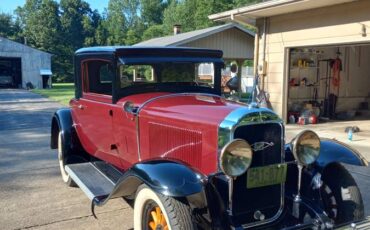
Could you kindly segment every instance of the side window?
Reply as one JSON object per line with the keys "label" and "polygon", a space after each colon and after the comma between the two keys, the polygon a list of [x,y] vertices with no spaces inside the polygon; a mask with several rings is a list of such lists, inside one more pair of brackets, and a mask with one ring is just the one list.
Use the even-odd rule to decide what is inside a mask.
{"label": "side window", "polygon": [[121,84],[121,88],[123,88],[128,86],[135,85],[143,83],[155,83],[156,81],[156,77],[155,72],[152,66],[148,65],[130,65],[132,66],[121,65],[119,68],[120,78]]}
{"label": "side window", "polygon": [[107,84],[107,83],[111,84],[113,80],[113,75],[111,69],[110,64],[105,64],[100,67],[99,76],[99,80],[101,84]]}
{"label": "side window", "polygon": [[195,74],[196,78],[195,80],[199,85],[208,86],[213,86],[214,84],[214,67],[213,63],[201,63],[195,65]]}
{"label": "side window", "polygon": [[83,72],[84,92],[88,92],[95,93],[99,94],[112,95],[112,83],[114,75],[111,63],[107,61],[97,60],[91,60],[83,62]]}

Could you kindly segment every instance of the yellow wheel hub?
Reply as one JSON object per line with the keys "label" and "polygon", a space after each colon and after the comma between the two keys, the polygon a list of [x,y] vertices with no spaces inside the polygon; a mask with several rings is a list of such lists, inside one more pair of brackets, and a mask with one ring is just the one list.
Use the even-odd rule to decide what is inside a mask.
{"label": "yellow wheel hub", "polygon": [[165,217],[160,208],[160,207],[157,206],[153,208],[153,209],[150,213],[151,218],[149,218],[149,222],[148,224],[151,229],[152,230],[169,230]]}

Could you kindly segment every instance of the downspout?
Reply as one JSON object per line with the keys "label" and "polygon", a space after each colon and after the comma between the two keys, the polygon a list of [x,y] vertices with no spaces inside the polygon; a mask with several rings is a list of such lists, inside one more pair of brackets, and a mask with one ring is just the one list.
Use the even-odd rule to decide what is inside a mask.
{"label": "downspout", "polygon": [[259,33],[259,29],[257,26],[247,23],[244,22],[239,20],[234,17],[234,14],[231,14],[230,17],[231,20],[237,22],[237,23],[242,24],[247,26],[252,27],[256,30],[255,36],[254,47],[254,65],[253,72],[254,70],[254,75],[255,77],[258,73],[258,65],[259,47],[259,40],[260,38]]}
{"label": "downspout", "polygon": [[254,75],[255,77],[258,73],[258,63],[259,47],[259,28],[257,27],[255,27],[256,29],[254,45],[254,64],[253,62],[254,66]]}
{"label": "downspout", "polygon": [[[231,14],[230,17],[231,21],[238,22],[236,23],[242,24],[247,26],[252,27],[256,30],[255,36],[254,47],[254,64],[253,68],[254,76],[256,77],[258,73],[258,66],[259,48],[259,37],[260,39],[259,32],[259,28],[256,26],[239,20],[234,17],[234,14]],[[250,104],[257,107],[255,90],[253,90],[252,96],[252,100]],[[259,80],[255,79],[253,88],[258,87],[255,83]],[[241,79],[240,77],[240,81],[241,83]],[[239,86],[240,88],[240,84],[239,82]]]}
{"label": "downspout", "polygon": [[[266,37],[267,29],[267,19],[265,16],[263,24],[264,29],[263,27],[263,34],[264,38],[263,39],[263,52],[262,61],[262,65],[266,65],[266,39],[267,35]],[[265,83],[265,81],[264,76],[265,78],[265,73],[261,74],[261,90],[266,90],[264,89]],[[262,68],[267,68],[264,66],[262,66]]]}
{"label": "downspout", "polygon": [[[255,26],[236,19],[232,13],[230,16],[231,20],[239,23],[253,27],[256,31],[255,35],[254,48],[254,76],[256,77],[255,81],[254,85],[255,84],[254,88],[258,86],[258,90],[254,89],[252,95],[252,100],[251,105],[254,106],[258,106],[257,103],[256,93],[260,90],[264,90],[264,77],[265,73],[262,71],[261,77],[259,78],[258,70],[259,66],[259,54],[260,48],[259,44],[260,36],[260,31],[258,26],[257,25]],[[267,23],[267,19],[265,16],[263,26],[263,50],[261,68],[266,68],[266,43]],[[261,85],[261,88],[259,88],[259,85]]]}

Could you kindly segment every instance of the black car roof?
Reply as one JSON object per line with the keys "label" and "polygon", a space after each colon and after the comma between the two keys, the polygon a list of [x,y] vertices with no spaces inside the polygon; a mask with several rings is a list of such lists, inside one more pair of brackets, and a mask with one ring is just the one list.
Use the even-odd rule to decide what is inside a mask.
{"label": "black car roof", "polygon": [[144,56],[146,57],[151,56],[155,56],[188,57],[203,57],[218,58],[222,58],[223,52],[220,50],[205,49],[195,48],[173,47],[147,47],[133,46],[135,47],[127,46],[98,46],[96,47],[90,47],[82,48],[76,51],[75,55],[93,54],[104,53],[109,53],[114,54],[118,56],[133,57],[137,57]]}

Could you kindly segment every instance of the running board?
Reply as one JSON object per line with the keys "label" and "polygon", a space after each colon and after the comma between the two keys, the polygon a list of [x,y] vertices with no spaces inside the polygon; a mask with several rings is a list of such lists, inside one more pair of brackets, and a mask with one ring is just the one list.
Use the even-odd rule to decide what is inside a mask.
{"label": "running board", "polygon": [[87,196],[93,203],[106,198],[110,195],[118,181],[122,176],[123,174],[113,166],[102,161],[97,161],[95,162],[91,162],[75,164],[70,164],[65,166],[65,169],[71,178],[80,188]]}

